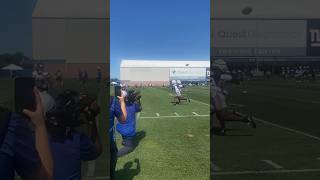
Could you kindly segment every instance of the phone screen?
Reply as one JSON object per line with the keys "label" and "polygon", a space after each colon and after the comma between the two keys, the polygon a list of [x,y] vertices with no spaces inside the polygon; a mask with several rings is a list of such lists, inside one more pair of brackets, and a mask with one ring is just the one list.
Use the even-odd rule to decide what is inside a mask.
{"label": "phone screen", "polygon": [[22,114],[23,109],[27,109],[33,111],[35,110],[35,104],[36,106],[34,91],[33,93],[33,89],[35,86],[35,82],[34,78],[28,77],[19,77],[15,79],[15,112],[21,114]]}
{"label": "phone screen", "polygon": [[115,86],[115,97],[120,96],[121,96],[121,86],[117,86],[119,85]]}

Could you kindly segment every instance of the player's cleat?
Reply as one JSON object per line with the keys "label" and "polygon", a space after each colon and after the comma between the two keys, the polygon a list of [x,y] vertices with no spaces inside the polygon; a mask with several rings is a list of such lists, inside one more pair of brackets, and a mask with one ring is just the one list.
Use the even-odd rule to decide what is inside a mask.
{"label": "player's cleat", "polygon": [[249,125],[254,128],[256,128],[256,125],[254,121],[253,122],[253,117],[250,115],[248,118],[248,122],[249,120],[248,125]]}

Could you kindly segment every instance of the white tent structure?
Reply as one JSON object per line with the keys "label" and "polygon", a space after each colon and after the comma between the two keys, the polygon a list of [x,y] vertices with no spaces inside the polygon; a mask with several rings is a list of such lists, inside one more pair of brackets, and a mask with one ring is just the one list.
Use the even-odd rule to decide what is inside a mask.
{"label": "white tent structure", "polygon": [[210,66],[210,61],[205,61],[175,60],[129,60],[125,59],[121,61],[120,68],[120,78],[121,82],[130,85],[146,85],[151,84],[155,86],[161,86],[170,84],[170,80],[193,81],[205,81],[207,77]]}
{"label": "white tent structure", "polygon": [[[101,65],[105,75],[108,68],[109,56],[109,6],[108,1],[102,0],[38,0],[33,12],[32,20],[33,48],[33,59],[45,62],[65,61],[69,69],[64,69],[65,73],[70,73],[74,76],[77,76],[79,68],[84,67],[91,69],[95,72],[91,72],[96,74],[96,67]],[[90,70],[88,70],[89,75],[90,77]]]}
{"label": "white tent structure", "polygon": [[23,70],[23,68],[19,66],[12,64],[9,65],[1,68],[3,70],[8,70],[12,71],[19,70]]}

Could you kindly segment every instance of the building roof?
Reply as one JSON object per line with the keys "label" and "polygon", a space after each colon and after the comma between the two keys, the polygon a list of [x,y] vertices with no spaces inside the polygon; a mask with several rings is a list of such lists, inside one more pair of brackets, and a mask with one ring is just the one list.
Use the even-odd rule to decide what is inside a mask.
{"label": "building roof", "polygon": [[[216,18],[273,18],[277,19],[280,18],[297,19],[320,18],[320,13],[319,9],[320,1],[318,0],[257,0],[214,0],[211,4],[211,17]],[[252,7],[252,12],[247,15],[242,14],[243,9],[247,7]]]}
{"label": "building roof", "polygon": [[175,61],[165,60],[167,61],[161,60],[122,60],[121,63],[120,67],[122,68],[129,67],[159,67],[163,68],[168,67],[199,67],[203,68],[210,67],[210,61],[189,61],[191,60],[185,61],[181,61],[173,60]]}
{"label": "building roof", "polygon": [[109,10],[108,6],[109,6],[108,2],[105,0],[37,0],[37,2],[33,12],[33,18],[108,18],[109,16]]}

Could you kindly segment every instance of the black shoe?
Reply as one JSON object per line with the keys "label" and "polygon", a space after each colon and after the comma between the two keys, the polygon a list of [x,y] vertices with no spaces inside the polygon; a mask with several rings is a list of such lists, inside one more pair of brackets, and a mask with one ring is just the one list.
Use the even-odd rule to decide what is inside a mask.
{"label": "black shoe", "polygon": [[254,128],[256,128],[256,125],[254,121],[253,122],[253,118],[254,117],[250,116],[248,118],[248,125],[249,125]]}

